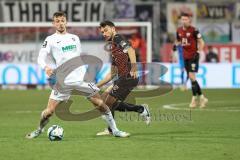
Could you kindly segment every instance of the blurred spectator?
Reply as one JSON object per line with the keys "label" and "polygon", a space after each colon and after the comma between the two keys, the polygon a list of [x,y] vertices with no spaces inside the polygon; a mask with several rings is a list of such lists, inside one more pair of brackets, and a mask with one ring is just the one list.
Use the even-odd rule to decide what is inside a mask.
{"label": "blurred spectator", "polygon": [[141,37],[139,33],[135,33],[137,34],[133,34],[129,40],[132,46],[135,50],[136,54],[136,58],[137,62],[146,62],[146,44],[145,40]]}
{"label": "blurred spectator", "polygon": [[206,56],[206,62],[213,63],[218,63],[219,61],[219,59],[217,53],[216,54],[213,50],[213,47],[211,46],[208,47],[208,52]]}
{"label": "blurred spectator", "polygon": [[132,0],[114,0],[115,14],[114,18],[117,19],[130,19],[134,18],[135,14],[135,10],[134,1]]}

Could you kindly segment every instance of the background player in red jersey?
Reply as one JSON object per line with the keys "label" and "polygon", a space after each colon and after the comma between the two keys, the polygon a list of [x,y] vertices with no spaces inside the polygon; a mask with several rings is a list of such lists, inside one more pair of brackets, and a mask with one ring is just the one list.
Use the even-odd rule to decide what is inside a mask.
{"label": "background player in red jersey", "polygon": [[192,94],[193,96],[191,102],[189,106],[192,108],[196,107],[198,104],[198,97],[196,96],[199,96],[199,102],[200,108],[201,108],[205,107],[208,100],[202,93],[201,89],[196,79],[196,73],[198,72],[199,62],[199,53],[203,51],[204,46],[204,42],[201,35],[197,29],[191,25],[191,18],[189,14],[183,13],[181,16],[181,20],[182,26],[180,26],[177,30],[176,36],[177,38],[174,48],[176,48],[176,44],[177,45],[181,44],[183,48],[184,65],[188,75],[191,81],[192,89]]}

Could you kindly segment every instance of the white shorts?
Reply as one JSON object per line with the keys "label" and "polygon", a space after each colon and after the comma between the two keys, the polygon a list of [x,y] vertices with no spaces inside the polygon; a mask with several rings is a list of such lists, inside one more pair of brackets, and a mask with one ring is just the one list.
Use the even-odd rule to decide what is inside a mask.
{"label": "white shorts", "polygon": [[50,98],[51,99],[58,101],[65,101],[69,99],[71,95],[82,95],[88,97],[88,98],[93,96],[94,95],[99,92],[100,89],[93,83],[83,82],[84,81],[79,81],[77,82],[67,83],[65,87],[60,91],[56,90],[53,89],[51,93]]}

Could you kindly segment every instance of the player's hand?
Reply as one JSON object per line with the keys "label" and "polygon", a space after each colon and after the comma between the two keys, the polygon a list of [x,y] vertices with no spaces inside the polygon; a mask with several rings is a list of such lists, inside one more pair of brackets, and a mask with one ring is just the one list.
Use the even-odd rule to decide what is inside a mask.
{"label": "player's hand", "polygon": [[53,87],[56,83],[57,79],[56,81],[56,76],[57,75],[53,74],[47,79],[49,83],[49,85]]}
{"label": "player's hand", "polygon": [[131,77],[135,79],[137,78],[137,69],[136,65],[133,65],[130,72]]}
{"label": "player's hand", "polygon": [[194,56],[194,59],[198,60],[200,57],[200,52],[198,50]]}
{"label": "player's hand", "polygon": [[172,50],[175,51],[177,50],[177,46],[178,45],[174,44]]}
{"label": "player's hand", "polygon": [[47,66],[45,67],[45,71],[48,77],[51,77],[52,74],[53,76],[54,70]]}

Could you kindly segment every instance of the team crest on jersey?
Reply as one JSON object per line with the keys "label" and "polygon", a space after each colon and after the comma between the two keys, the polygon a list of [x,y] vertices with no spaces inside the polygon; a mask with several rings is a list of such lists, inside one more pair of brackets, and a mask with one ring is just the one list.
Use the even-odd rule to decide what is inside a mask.
{"label": "team crest on jersey", "polygon": [[125,41],[121,41],[120,44],[121,47],[124,47],[127,43]]}
{"label": "team crest on jersey", "polygon": [[116,85],[114,85],[112,89],[115,90],[117,90],[119,87]]}
{"label": "team crest on jersey", "polygon": [[75,41],[75,38],[72,38],[73,41]]}

